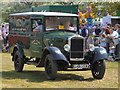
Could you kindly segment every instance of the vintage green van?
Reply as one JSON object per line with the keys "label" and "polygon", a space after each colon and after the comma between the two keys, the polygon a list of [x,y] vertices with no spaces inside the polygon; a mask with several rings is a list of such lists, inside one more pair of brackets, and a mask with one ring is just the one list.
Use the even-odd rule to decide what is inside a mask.
{"label": "vintage green van", "polygon": [[[98,79],[102,79],[104,75],[105,71],[105,59],[107,59],[107,54],[105,49],[101,47],[97,47],[93,45],[89,45],[89,51],[85,52],[85,38],[79,35],[79,22],[78,15],[74,14],[65,13],[53,12],[24,12],[26,13],[22,13],[10,14],[9,17],[10,21],[8,22],[10,23],[9,30],[10,31],[9,36],[9,40],[10,50],[12,57],[12,61],[14,61],[14,65],[15,71],[20,72],[23,70],[24,64],[33,65],[37,67],[45,67],[45,70],[47,79],[53,80],[55,79],[57,75],[57,71],[61,70],[82,69],[87,69],[92,71],[92,74],[94,78]],[[41,29],[42,30],[35,31],[33,30],[40,25]],[[37,21],[41,21],[41,25],[38,24]]]}

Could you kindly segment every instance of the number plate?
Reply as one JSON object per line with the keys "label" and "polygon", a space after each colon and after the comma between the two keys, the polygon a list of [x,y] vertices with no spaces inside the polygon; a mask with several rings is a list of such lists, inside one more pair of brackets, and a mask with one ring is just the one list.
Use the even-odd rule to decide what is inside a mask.
{"label": "number plate", "polygon": [[90,68],[89,64],[73,64],[73,66],[72,64],[73,68]]}

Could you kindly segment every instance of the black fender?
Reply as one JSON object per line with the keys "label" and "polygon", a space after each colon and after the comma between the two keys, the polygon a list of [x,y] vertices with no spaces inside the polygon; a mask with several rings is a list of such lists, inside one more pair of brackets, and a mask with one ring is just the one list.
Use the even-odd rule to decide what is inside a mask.
{"label": "black fender", "polygon": [[15,45],[14,50],[13,48],[13,53],[10,54],[13,56],[12,59],[12,61],[14,61],[13,57],[14,58],[14,54],[17,49],[20,53],[22,55],[19,57],[24,58],[24,52],[21,46],[19,45]]}
{"label": "black fender", "polygon": [[63,54],[58,48],[54,47],[45,47],[43,51],[42,58],[41,56],[40,66],[44,66],[44,63],[43,63],[47,54],[51,54],[53,59],[53,60],[58,61],[56,62],[60,64],[61,63],[66,66],[67,65],[68,67],[69,63],[66,58]]}
{"label": "black fender", "polygon": [[95,47],[94,53],[95,53],[93,57],[93,62],[100,60],[103,60],[108,59],[108,55],[107,54],[106,49],[105,49],[102,47]]}
{"label": "black fender", "polygon": [[103,60],[108,59],[108,55],[107,54],[106,49],[105,49],[102,47],[100,47],[96,46],[94,51],[91,52],[91,51],[86,52],[85,57],[85,59],[91,61],[89,62],[93,63],[99,60]]}

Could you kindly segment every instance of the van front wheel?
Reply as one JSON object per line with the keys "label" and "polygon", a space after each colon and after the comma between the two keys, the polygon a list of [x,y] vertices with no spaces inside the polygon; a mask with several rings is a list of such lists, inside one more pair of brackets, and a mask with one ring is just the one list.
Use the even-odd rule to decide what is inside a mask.
{"label": "van front wheel", "polygon": [[55,79],[57,75],[57,69],[58,71],[56,60],[55,62],[52,58],[52,55],[48,54],[45,59],[45,71],[47,79],[51,80],[55,80]]}
{"label": "van front wheel", "polygon": [[95,62],[94,62],[92,66],[92,74],[95,79],[102,79],[105,73],[105,61],[104,60],[100,60]]}

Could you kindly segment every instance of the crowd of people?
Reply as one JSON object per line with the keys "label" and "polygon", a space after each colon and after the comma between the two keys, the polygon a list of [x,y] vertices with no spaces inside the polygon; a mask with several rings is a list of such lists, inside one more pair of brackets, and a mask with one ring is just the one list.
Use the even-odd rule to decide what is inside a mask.
{"label": "crowd of people", "polygon": [[7,50],[8,49],[9,43],[8,42],[10,41],[8,41],[9,27],[9,23],[5,23],[1,25],[0,26],[0,52],[4,51],[2,50]]}
{"label": "crowd of people", "polygon": [[[87,51],[89,47],[89,44],[94,44],[96,46],[100,46],[105,48],[108,54],[108,56],[110,56],[114,59],[116,59],[116,57],[120,58],[120,25],[118,24],[117,24],[113,27],[112,28],[111,24],[107,24],[107,25],[108,26],[104,27],[99,24],[91,26],[93,27],[88,27],[83,24],[80,24],[79,30],[79,34],[84,37],[86,38],[85,41],[85,47]],[[9,30],[9,23],[5,23],[5,24],[0,25],[0,52],[2,52],[2,50],[7,50],[9,45],[8,42],[9,42],[8,38]]]}
{"label": "crowd of people", "polygon": [[109,57],[112,57],[113,61],[119,59],[120,57],[120,25],[118,24],[117,24],[113,27],[112,28],[111,24],[107,24],[107,25],[108,26],[104,27],[99,24],[95,25],[92,27],[88,27],[83,24],[81,24],[79,28],[79,31],[80,35],[86,38],[85,43],[86,41],[86,43],[85,47],[87,51],[87,48],[88,50],[89,44],[94,44],[96,46],[100,46],[105,48],[107,52]]}

